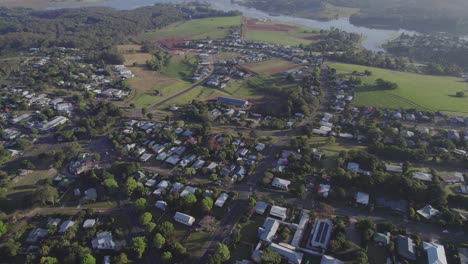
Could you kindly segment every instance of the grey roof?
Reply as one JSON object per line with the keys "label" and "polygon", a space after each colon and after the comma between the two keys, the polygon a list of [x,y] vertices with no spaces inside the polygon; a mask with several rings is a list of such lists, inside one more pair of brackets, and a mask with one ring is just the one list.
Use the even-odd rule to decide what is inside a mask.
{"label": "grey roof", "polygon": [[415,244],[413,240],[411,238],[400,235],[399,235],[396,240],[398,254],[403,257],[410,260],[414,260],[416,259],[415,250]]}
{"label": "grey roof", "polygon": [[267,218],[264,223],[263,226],[263,231],[260,233],[259,238],[260,239],[267,242],[271,242],[273,239],[276,233],[280,223],[275,219],[271,218]]}

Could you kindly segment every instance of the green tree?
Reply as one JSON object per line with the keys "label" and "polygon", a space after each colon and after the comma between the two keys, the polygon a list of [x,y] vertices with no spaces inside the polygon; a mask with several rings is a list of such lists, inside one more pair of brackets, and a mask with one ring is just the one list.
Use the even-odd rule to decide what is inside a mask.
{"label": "green tree", "polygon": [[180,243],[179,242],[175,242],[172,246],[172,248],[175,253],[180,256],[185,254],[187,253],[187,249]]}
{"label": "green tree", "polygon": [[122,252],[121,254],[115,257],[114,256],[114,260],[113,263],[118,264],[128,264],[129,262],[128,258],[126,254]]}
{"label": "green tree", "polygon": [[153,240],[153,244],[156,249],[160,249],[164,246],[165,242],[165,238],[159,233],[157,233],[154,238]]}
{"label": "green tree", "polygon": [[147,200],[144,198],[138,198],[134,203],[134,205],[135,209],[139,212],[145,211],[147,207]]}
{"label": "green tree", "polygon": [[172,253],[168,251],[167,251],[163,253],[161,257],[162,262],[165,263],[171,263],[172,261]]}
{"label": "green tree", "polygon": [[207,212],[211,211],[213,207],[213,199],[212,199],[209,197],[205,197],[201,202],[201,210],[206,213]]}
{"label": "green tree", "polygon": [[80,263],[83,264],[96,264],[96,260],[93,255],[92,255],[88,253],[89,254],[85,254],[81,259]]}
{"label": "green tree", "polygon": [[128,196],[130,197],[137,188],[138,184],[136,180],[132,177],[129,177],[126,182],[125,185],[125,191],[127,195]]}
{"label": "green tree", "polygon": [[158,232],[162,234],[166,239],[174,235],[175,231],[175,229],[172,223],[167,221],[164,221],[158,228]]}
{"label": "green tree", "polygon": [[278,253],[273,251],[269,248],[266,248],[262,253],[262,259],[261,257],[262,263],[269,264],[280,264],[281,262],[281,257]]}
{"label": "green tree", "polygon": [[39,188],[33,192],[32,196],[32,200],[34,204],[47,205],[45,204],[50,203],[54,204],[58,200],[59,196],[57,189],[49,185],[46,185]]}
{"label": "green tree", "polygon": [[40,264],[57,264],[58,262],[57,258],[51,257],[42,257],[40,260]]}
{"label": "green tree", "polygon": [[1,220],[0,221],[0,237],[4,235],[7,231],[7,227],[5,223]]}
{"label": "green tree", "polygon": [[152,218],[152,214],[150,212],[146,212],[144,213],[139,217],[139,221],[141,225],[145,226],[149,224],[151,222]]}
{"label": "green tree", "polygon": [[119,187],[117,181],[113,178],[107,178],[109,179],[105,179],[103,183],[107,190],[111,193],[115,193],[118,189]]}
{"label": "green tree", "polygon": [[132,239],[132,247],[138,258],[141,259],[146,249],[146,241],[145,237],[141,236],[142,237],[136,237]]}
{"label": "green tree", "polygon": [[216,254],[217,254],[221,257],[221,261],[224,262],[228,261],[231,258],[230,251],[227,245],[220,243],[218,243],[217,246]]}
{"label": "green tree", "polygon": [[182,207],[186,208],[190,208],[197,203],[197,199],[195,195],[193,194],[189,194],[183,197],[182,196],[181,203]]}

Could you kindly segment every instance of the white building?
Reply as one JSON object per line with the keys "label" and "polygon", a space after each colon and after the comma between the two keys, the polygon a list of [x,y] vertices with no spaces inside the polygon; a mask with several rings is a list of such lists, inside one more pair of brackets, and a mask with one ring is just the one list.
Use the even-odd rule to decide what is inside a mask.
{"label": "white building", "polygon": [[70,220],[67,220],[65,221],[60,225],[58,233],[59,231],[59,233],[63,233],[65,232],[70,228],[74,226],[75,222]]}
{"label": "white building", "polygon": [[287,216],[287,208],[282,207],[278,206],[272,206],[270,210],[270,215],[280,218],[281,220],[285,220]]}
{"label": "white building", "polygon": [[219,207],[223,207],[225,203],[229,197],[229,195],[225,193],[221,193],[215,202],[215,206]]}
{"label": "white building", "polygon": [[157,202],[156,200],[155,206],[159,209],[163,210],[164,212],[166,209],[168,204],[165,201],[159,200]]}
{"label": "white building", "polygon": [[188,226],[192,226],[195,221],[195,218],[189,215],[178,212],[176,212],[176,214],[174,216],[174,220],[178,222]]}
{"label": "white building", "polygon": [[275,177],[272,182],[272,186],[285,190],[287,190],[289,185],[291,184],[291,182],[287,180],[282,179],[277,177]]}
{"label": "white building", "polygon": [[113,241],[111,232],[102,232],[97,234],[95,239],[92,240],[92,247],[93,249],[104,250],[114,250],[115,248],[115,242]]}
{"label": "white building", "polygon": [[88,228],[92,228],[95,225],[96,221],[95,219],[89,219],[85,220],[83,224],[83,228],[88,229]]}
{"label": "white building", "polygon": [[423,242],[423,248],[425,252],[426,250],[428,260],[428,264],[446,264],[448,263],[446,258],[445,251],[443,246],[435,243]]}
{"label": "white building", "polygon": [[254,209],[257,214],[263,215],[266,210],[268,206],[268,203],[266,203],[262,201],[257,201]]}

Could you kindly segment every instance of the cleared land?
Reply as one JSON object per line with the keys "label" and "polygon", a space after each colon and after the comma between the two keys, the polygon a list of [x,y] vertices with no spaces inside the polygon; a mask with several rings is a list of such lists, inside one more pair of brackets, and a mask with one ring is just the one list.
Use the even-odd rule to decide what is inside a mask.
{"label": "cleared land", "polygon": [[196,19],[172,24],[160,30],[148,31],[138,36],[137,39],[142,40],[151,41],[169,39],[202,39],[209,38],[214,39],[223,38],[227,36],[231,27],[240,27],[241,16],[236,16],[234,17],[220,17],[200,19]]}
{"label": "cleared land", "polygon": [[320,34],[317,30],[307,27],[290,24],[280,23],[269,21],[264,22],[255,20],[255,19],[244,18],[242,21],[244,34],[244,37],[249,40],[273,43],[277,44],[286,45],[297,46],[302,44],[307,45],[317,41],[321,38]]}
{"label": "cleared land", "polygon": [[296,68],[299,66],[293,63],[280,59],[275,58],[270,60],[262,62],[256,63],[247,64],[243,65],[243,67],[260,75],[265,76],[271,76],[285,71],[291,69]]}
{"label": "cleared land", "polygon": [[[460,78],[423,75],[410,73],[400,72],[377,68],[347,64],[336,63],[329,66],[336,69],[339,74],[350,74],[354,71],[362,72],[366,69],[372,71],[372,76],[362,78],[363,84],[357,88],[353,104],[357,106],[373,106],[394,109],[402,108],[409,109],[411,108],[416,109],[434,111],[442,111],[451,114],[468,115],[468,98],[459,98],[455,97],[456,92],[463,91],[468,92],[468,83],[464,82]],[[399,88],[395,90],[391,90],[383,91],[374,86],[374,81],[379,78],[397,83]]]}
{"label": "cleared land", "polygon": [[[168,97],[189,87],[191,83],[183,80],[191,76],[196,68],[196,60],[193,54],[172,55],[170,59],[160,72],[151,71],[146,69],[145,62],[153,57],[151,54],[140,52],[140,46],[136,45],[126,45],[124,46],[119,46],[119,51],[123,54],[125,61],[125,65],[134,73],[136,77],[129,80],[129,85],[132,87],[133,91],[130,97],[125,103],[133,103],[138,107],[145,107],[161,101]],[[159,90],[159,95],[155,92]]]}

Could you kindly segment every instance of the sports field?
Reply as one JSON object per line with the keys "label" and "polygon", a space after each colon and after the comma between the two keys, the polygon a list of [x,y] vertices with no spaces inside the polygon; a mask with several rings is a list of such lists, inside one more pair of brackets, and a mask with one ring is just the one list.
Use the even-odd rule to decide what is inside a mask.
{"label": "sports field", "polygon": [[[353,104],[359,106],[373,106],[387,108],[413,108],[422,110],[437,111],[442,111],[448,114],[456,114],[468,116],[468,98],[459,98],[455,97],[456,92],[463,91],[468,92],[468,84],[459,78],[451,77],[434,76],[417,74],[400,72],[377,68],[347,64],[336,63],[329,66],[336,69],[338,73],[345,74],[350,74],[354,71],[361,72],[368,69],[372,72],[372,76],[362,78],[363,84],[357,90]],[[399,89],[386,91],[378,90],[374,85],[375,80],[379,78],[388,81],[396,82],[399,86]]]}
{"label": "sports field", "polygon": [[242,22],[244,34],[244,37],[249,40],[273,43],[277,44],[294,46],[307,45],[317,41],[320,39],[320,33],[315,29],[297,25],[291,24],[280,23],[272,21],[258,21],[254,19],[247,18],[243,18]]}
{"label": "sports field", "polygon": [[214,39],[219,39],[227,36],[231,27],[240,27],[241,16],[235,16],[233,17],[219,17],[189,20],[172,24],[162,29],[146,32],[138,36],[137,39],[142,40],[150,41],[168,39],[203,39],[207,38]]}

